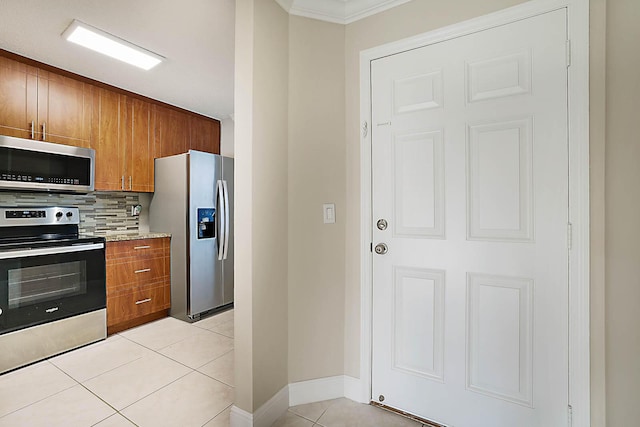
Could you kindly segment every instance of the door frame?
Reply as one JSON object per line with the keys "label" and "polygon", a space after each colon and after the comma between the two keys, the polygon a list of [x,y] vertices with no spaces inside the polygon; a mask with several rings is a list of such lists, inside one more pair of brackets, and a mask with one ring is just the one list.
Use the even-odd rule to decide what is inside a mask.
{"label": "door frame", "polygon": [[569,212],[571,248],[569,254],[569,400],[568,416],[573,425],[590,427],[590,316],[589,301],[590,273],[589,186],[589,0],[533,0],[500,11],[360,52],[360,112],[361,134],[360,154],[361,158],[360,255],[361,294],[360,329],[360,379],[351,385],[352,395],[367,403],[371,400],[372,366],[372,305],[373,255],[371,251],[373,222],[372,215],[371,80],[371,61],[384,57],[514,22],[563,8],[567,9],[569,47],[568,89],[569,185]]}

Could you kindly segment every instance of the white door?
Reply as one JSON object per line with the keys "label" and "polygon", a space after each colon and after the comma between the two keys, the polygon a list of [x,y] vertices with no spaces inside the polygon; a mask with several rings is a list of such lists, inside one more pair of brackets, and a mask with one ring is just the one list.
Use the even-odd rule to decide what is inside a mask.
{"label": "white door", "polygon": [[[373,246],[383,242],[389,248],[386,254],[373,253],[373,348],[372,399],[448,426],[463,427],[558,427],[567,425],[568,379],[568,178],[566,10],[561,10],[381,59],[372,62]],[[375,226],[383,218],[388,226]]]}

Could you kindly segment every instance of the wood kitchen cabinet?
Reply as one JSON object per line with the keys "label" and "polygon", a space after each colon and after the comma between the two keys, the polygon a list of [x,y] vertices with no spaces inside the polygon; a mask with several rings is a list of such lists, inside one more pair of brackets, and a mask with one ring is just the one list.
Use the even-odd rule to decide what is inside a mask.
{"label": "wood kitchen cabinet", "polygon": [[165,157],[177,154],[185,153],[188,149],[189,133],[189,116],[185,113],[181,112],[155,104],[154,109],[155,137],[155,143],[156,157]]}
{"label": "wood kitchen cabinet", "polygon": [[106,253],[107,313],[107,323],[108,335],[166,316],[170,307],[170,238],[155,238],[124,241],[107,242]]}
{"label": "wood kitchen cabinet", "polygon": [[83,147],[90,147],[92,95],[93,87],[89,84],[60,75],[4,57],[0,57],[0,132],[6,135]]}
{"label": "wood kitchen cabinet", "polygon": [[91,147],[96,150],[95,189],[99,191],[120,191],[153,192],[154,173],[153,168],[154,151],[153,134],[151,120],[151,107],[149,103],[138,99],[132,98],[100,88],[96,90],[93,109]]}
{"label": "wood kitchen cabinet", "polygon": [[38,70],[38,112],[36,134],[36,139],[44,141],[82,147],[90,147],[92,108],[93,85],[43,70]]}
{"label": "wood kitchen cabinet", "polygon": [[137,192],[154,192],[154,167],[155,149],[151,107],[149,103],[138,99],[125,97],[125,104],[124,118],[121,122],[122,132],[125,136],[123,175],[125,179],[125,190]]}
{"label": "wood kitchen cabinet", "polygon": [[0,56],[0,133],[4,135],[25,138],[32,138],[32,121],[35,130],[37,115],[37,68]]}
{"label": "wood kitchen cabinet", "polygon": [[220,123],[219,121],[200,116],[192,115],[189,119],[190,141],[189,148],[195,150],[218,154],[220,153]]}
{"label": "wood kitchen cabinet", "polygon": [[52,67],[0,50],[0,134],[83,147],[93,148],[96,152],[95,187],[96,191],[121,191],[154,192],[154,158],[184,153],[190,149],[219,154],[220,150],[220,121],[177,108]]}
{"label": "wood kitchen cabinet", "polygon": [[220,122],[216,120],[194,114],[188,114],[168,108],[156,105],[154,109],[155,131],[155,143],[156,157],[165,157],[186,152],[190,149],[202,151],[216,154],[220,154]]}
{"label": "wood kitchen cabinet", "polygon": [[95,150],[95,190],[118,191],[123,190],[123,162],[125,138],[120,135],[121,130],[120,121],[121,115],[120,111],[121,95],[101,88],[96,90],[93,108],[91,147]]}

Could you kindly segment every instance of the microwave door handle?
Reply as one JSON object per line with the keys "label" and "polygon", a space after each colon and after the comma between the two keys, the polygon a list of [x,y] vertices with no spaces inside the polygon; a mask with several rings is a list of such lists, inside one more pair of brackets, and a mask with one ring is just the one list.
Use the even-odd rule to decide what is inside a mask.
{"label": "microwave door handle", "polygon": [[224,203],[224,214],[225,222],[224,226],[225,230],[224,237],[224,242],[223,259],[227,259],[228,253],[229,242],[230,228],[230,222],[229,213],[230,209],[229,204],[229,197],[227,181],[223,179]]}
{"label": "microwave door handle", "polygon": [[223,214],[224,208],[223,206],[224,202],[223,197],[223,193],[224,189],[222,184],[222,180],[218,180],[216,187],[216,213],[215,211],[216,219],[216,228],[218,232],[217,241],[218,250],[217,255],[217,260],[222,260],[224,247],[223,248],[224,228],[224,218]]}
{"label": "microwave door handle", "polygon": [[38,256],[53,255],[86,251],[103,249],[105,244],[101,243],[96,244],[88,244],[56,247],[28,249],[4,251],[0,252],[0,260],[20,258]]}

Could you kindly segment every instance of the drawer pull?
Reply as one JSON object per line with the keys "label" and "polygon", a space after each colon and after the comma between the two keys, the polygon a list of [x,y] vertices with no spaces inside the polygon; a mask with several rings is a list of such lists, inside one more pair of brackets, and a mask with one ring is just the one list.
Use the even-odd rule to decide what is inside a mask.
{"label": "drawer pull", "polygon": [[137,305],[149,302],[153,299],[150,298],[147,298],[142,300],[136,301],[135,305],[136,304]]}
{"label": "drawer pull", "polygon": [[134,250],[144,249],[147,249],[151,247],[150,245],[146,245],[142,246],[136,246],[135,245]]}
{"label": "drawer pull", "polygon": [[149,268],[145,268],[147,269],[143,269],[134,271],[135,274],[147,272],[149,272],[152,270]]}

